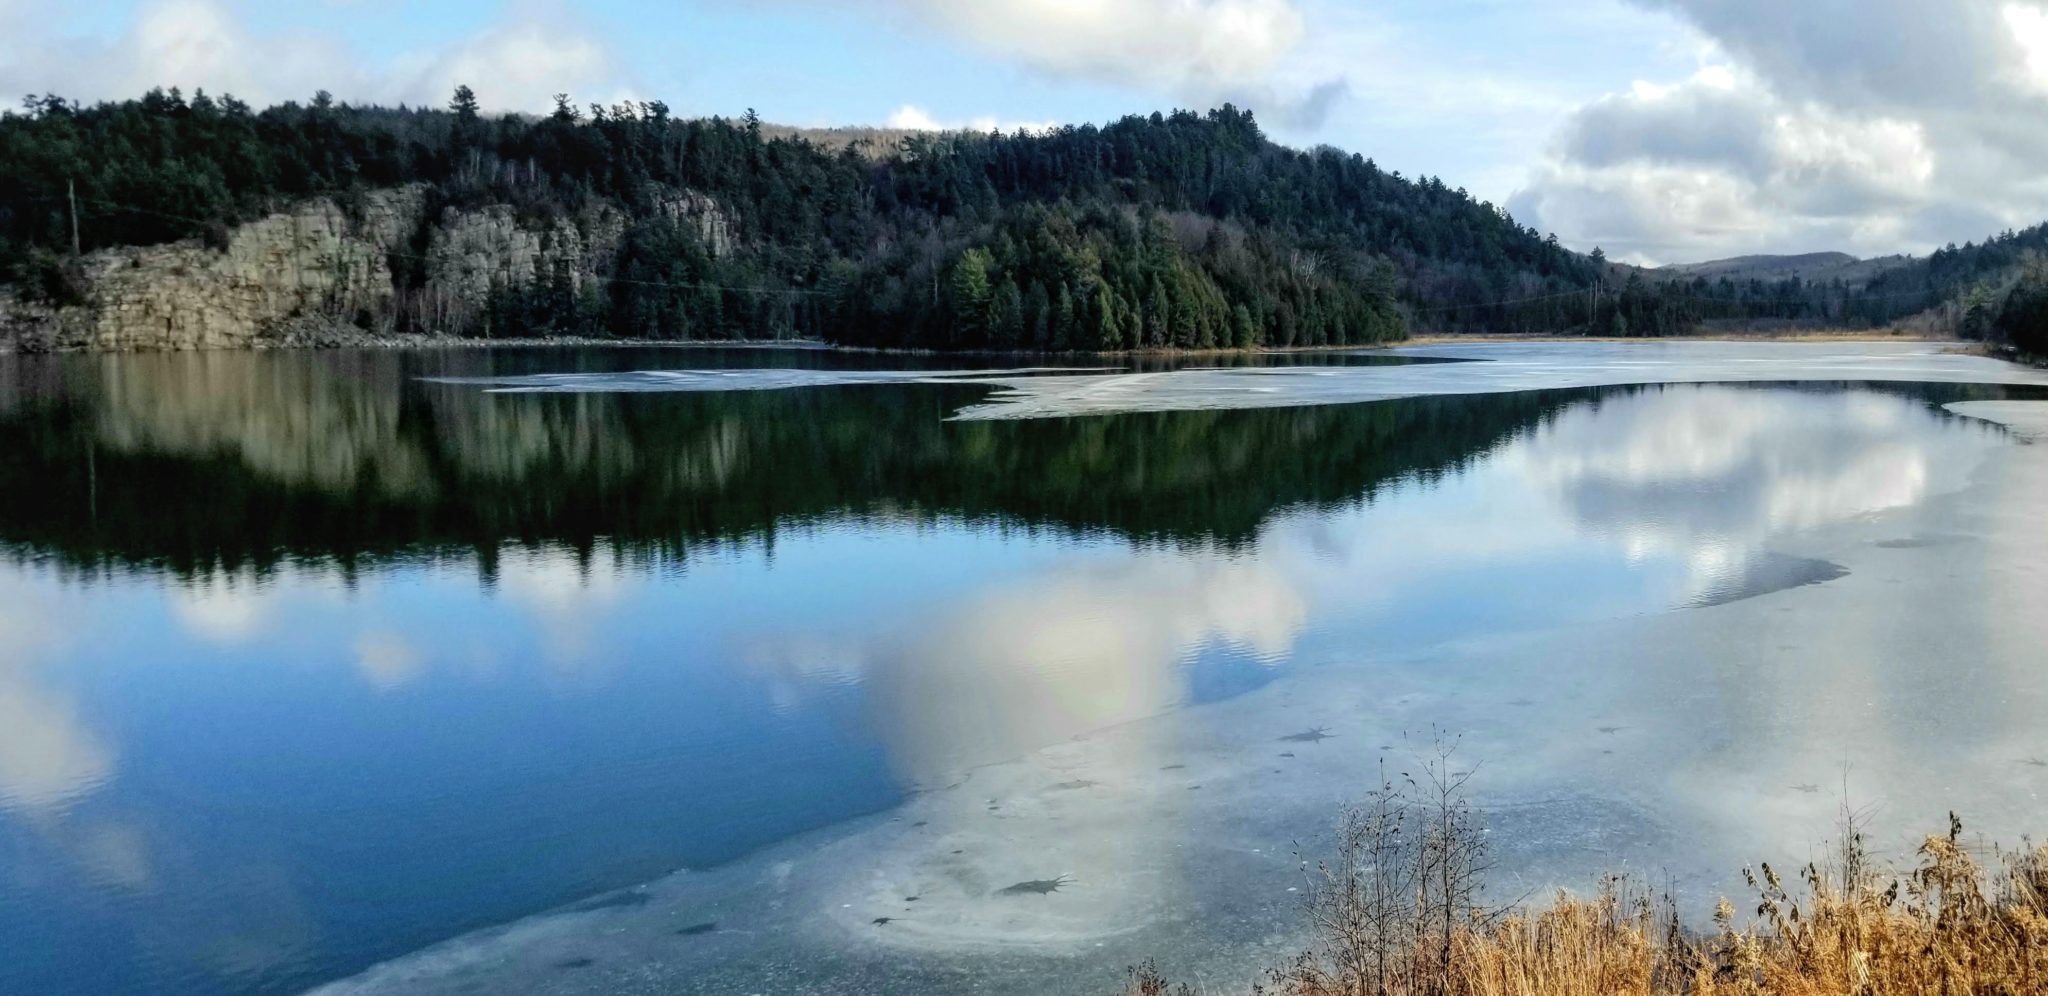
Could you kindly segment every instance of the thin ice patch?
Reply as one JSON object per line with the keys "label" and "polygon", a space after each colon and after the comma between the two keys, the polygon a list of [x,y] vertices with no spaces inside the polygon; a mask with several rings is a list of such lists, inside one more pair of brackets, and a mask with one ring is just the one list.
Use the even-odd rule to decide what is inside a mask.
{"label": "thin ice patch", "polygon": [[583,372],[481,377],[423,377],[426,382],[483,387],[487,393],[701,393],[777,390],[833,386],[953,383],[997,383],[1043,375],[1102,371],[1107,368],[1027,367],[996,370],[880,371],[753,368],[693,370],[657,370],[599,373]]}

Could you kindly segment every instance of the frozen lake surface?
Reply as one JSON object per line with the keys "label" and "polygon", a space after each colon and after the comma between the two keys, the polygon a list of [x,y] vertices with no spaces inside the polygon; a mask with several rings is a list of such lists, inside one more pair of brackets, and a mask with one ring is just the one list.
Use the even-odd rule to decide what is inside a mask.
{"label": "frozen lake surface", "polygon": [[1742,864],[1812,857],[1844,799],[1876,807],[1875,842],[1897,854],[1956,809],[1975,831],[2016,839],[2048,816],[2048,673],[2040,665],[2048,502],[2048,377],[1918,344],[1587,344],[1397,350],[1480,362],[1065,373],[863,369],[752,373],[775,354],[601,351],[14,359],[0,366],[1,488],[0,647],[0,934],[32,941],[0,971],[0,991],[450,993],[1025,993],[1106,991],[1145,957],[1213,987],[1242,982],[1302,945],[1296,850],[1319,857],[1337,810],[1444,730],[1463,739],[1506,896],[1644,871],[1698,911],[1737,885]]}
{"label": "frozen lake surface", "polygon": [[[1918,342],[1848,342],[1588,341],[1421,346],[1348,353],[1271,354],[1269,364],[1225,367],[1194,365],[1154,370],[1077,370],[1052,367],[1009,369],[735,369],[557,373],[471,378],[469,383],[502,392],[709,392],[868,384],[980,383],[998,388],[989,397],[954,414],[961,419],[1017,419],[1142,412],[1290,407],[1431,396],[1664,383],[1879,382],[2048,385],[2048,372],[1964,353],[1949,344]],[[1303,355],[1367,358],[1395,361],[1366,367],[1288,362]]]}

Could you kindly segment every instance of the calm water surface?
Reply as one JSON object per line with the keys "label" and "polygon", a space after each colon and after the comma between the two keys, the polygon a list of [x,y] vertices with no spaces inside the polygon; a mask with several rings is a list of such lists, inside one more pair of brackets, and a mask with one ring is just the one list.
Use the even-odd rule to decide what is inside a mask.
{"label": "calm water surface", "polygon": [[[1097,729],[1250,692],[1307,668],[1373,668],[1455,639],[1705,607],[1841,577],[1841,565],[1775,549],[1781,536],[1926,503],[2011,441],[2003,430],[1942,412],[1941,402],[2013,396],[2014,388],[1847,384],[1602,388],[1239,411],[1173,412],[1005,422],[947,421],[989,389],[967,384],[889,384],[710,394],[502,394],[420,378],[757,366],[904,370],[907,360],[814,352],[553,351],[0,358],[0,992],[295,992],[471,930],[602,895],[677,869],[716,867],[798,834],[892,808],[917,792]],[[1356,356],[1288,358],[1291,364],[1390,362]]]}

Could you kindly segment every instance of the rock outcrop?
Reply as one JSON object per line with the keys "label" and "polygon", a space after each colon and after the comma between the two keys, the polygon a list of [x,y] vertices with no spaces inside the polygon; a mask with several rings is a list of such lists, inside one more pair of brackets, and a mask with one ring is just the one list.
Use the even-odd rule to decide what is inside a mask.
{"label": "rock outcrop", "polygon": [[403,245],[420,220],[421,191],[405,188],[368,194],[354,218],[332,199],[318,198],[229,230],[224,248],[215,250],[194,239],[160,246],[109,249],[91,253],[81,261],[82,305],[59,308],[18,303],[11,294],[0,299],[0,334],[10,333],[16,348],[107,351],[221,348],[254,346],[289,319],[321,314],[346,322],[360,315],[389,314],[394,290],[388,253]]}
{"label": "rock outcrop", "polygon": [[542,228],[522,226],[510,207],[493,205],[476,210],[448,212],[433,231],[425,261],[425,278],[418,305],[421,325],[445,334],[463,334],[476,328],[493,293],[501,289],[523,287],[545,277],[564,276],[577,292],[596,278],[616,252],[629,220],[611,205],[597,205],[571,217],[557,217]]}
{"label": "rock outcrop", "polygon": [[[77,263],[82,302],[62,307],[25,300],[10,288],[0,287],[0,351],[138,351],[339,344],[395,338],[402,329],[413,336],[460,336],[479,333],[492,294],[543,279],[567,278],[577,291],[606,273],[632,220],[613,205],[598,203],[571,214],[536,220],[521,217],[504,204],[448,210],[429,220],[425,189],[408,187],[371,192],[345,202],[319,197],[230,229],[218,249],[199,240],[94,251]],[[694,191],[665,189],[655,193],[656,218],[690,229],[713,256],[732,253],[736,241],[730,217],[712,199]]]}

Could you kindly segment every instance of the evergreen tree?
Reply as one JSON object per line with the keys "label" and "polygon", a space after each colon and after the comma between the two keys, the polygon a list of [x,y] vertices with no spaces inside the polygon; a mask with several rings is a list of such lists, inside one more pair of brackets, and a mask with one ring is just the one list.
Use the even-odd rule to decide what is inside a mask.
{"label": "evergreen tree", "polygon": [[990,318],[992,295],[989,276],[991,257],[986,249],[975,247],[965,251],[954,265],[950,282],[955,341],[962,344],[982,345],[986,342]]}

